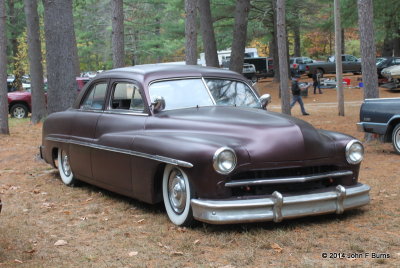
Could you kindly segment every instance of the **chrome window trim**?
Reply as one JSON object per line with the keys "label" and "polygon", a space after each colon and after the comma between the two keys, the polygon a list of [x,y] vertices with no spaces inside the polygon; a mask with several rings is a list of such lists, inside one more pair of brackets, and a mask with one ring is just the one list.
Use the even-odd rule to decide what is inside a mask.
{"label": "chrome window trim", "polygon": [[249,180],[238,180],[232,181],[225,183],[225,187],[239,187],[244,186],[265,185],[276,184],[299,183],[304,183],[318,180],[326,178],[330,178],[353,175],[353,172],[349,170],[345,170],[343,171],[339,171],[322,173],[314,175],[306,176],[283,177],[281,178],[278,177],[274,178],[263,179]]}
{"label": "chrome window trim", "polygon": [[121,149],[113,147],[94,144],[93,143],[77,141],[69,139],[50,137],[46,137],[46,141],[58,142],[77,145],[101,150],[113,152],[135,156],[149,159],[165,163],[183,167],[188,168],[193,168],[193,163],[158,155],[153,155],[140,152],[126,149]]}
{"label": "chrome window trim", "polygon": [[215,107],[217,105],[215,100],[213,96],[212,95],[211,91],[210,91],[209,87],[208,87],[204,77],[201,77],[201,79],[211,99]]}
{"label": "chrome window trim", "polygon": [[150,116],[146,113],[136,112],[133,110],[114,109],[110,110],[106,110],[105,109],[104,114],[113,114],[128,115],[145,116]]}
{"label": "chrome window trim", "polygon": [[71,109],[78,112],[87,112],[96,113],[100,113],[100,114],[104,113],[104,110],[88,109]]}

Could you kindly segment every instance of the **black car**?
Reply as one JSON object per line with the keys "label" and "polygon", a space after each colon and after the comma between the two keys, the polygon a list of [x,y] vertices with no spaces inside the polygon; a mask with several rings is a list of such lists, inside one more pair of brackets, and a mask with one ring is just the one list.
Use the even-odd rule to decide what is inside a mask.
{"label": "black car", "polygon": [[381,71],[385,68],[395,65],[400,65],[400,57],[381,57],[376,59],[376,64],[377,68],[378,78],[384,78],[381,73]]}
{"label": "black car", "polygon": [[369,133],[373,133],[384,136],[384,142],[390,142],[392,143],[396,153],[400,155],[400,98],[387,98],[383,99],[366,99],[362,105],[360,109],[360,121],[357,125],[359,130]]}

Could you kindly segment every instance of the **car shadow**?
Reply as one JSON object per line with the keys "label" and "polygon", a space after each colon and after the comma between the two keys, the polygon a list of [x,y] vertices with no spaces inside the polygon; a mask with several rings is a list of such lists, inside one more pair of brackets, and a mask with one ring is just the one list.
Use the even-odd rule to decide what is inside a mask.
{"label": "car shadow", "polygon": [[[331,223],[335,221],[342,221],[363,215],[365,212],[365,208],[356,208],[341,214],[328,214],[312,216],[308,216],[294,219],[286,219],[281,222],[277,223],[271,221],[247,223],[227,224],[212,224],[195,221],[190,228],[194,230],[202,232],[231,233],[246,232],[250,230],[254,230],[261,229],[269,231],[278,231],[276,230],[288,231],[306,226],[311,227],[315,225],[322,225]],[[86,192],[88,196],[99,193],[103,196],[116,202],[121,202],[142,211],[142,213],[155,214],[159,214],[165,216],[166,220],[168,217],[164,205],[162,202],[155,204],[150,204],[106,190],[79,180],[78,182],[74,187],[78,188]],[[59,173],[55,170],[52,174],[55,179],[60,180]]]}

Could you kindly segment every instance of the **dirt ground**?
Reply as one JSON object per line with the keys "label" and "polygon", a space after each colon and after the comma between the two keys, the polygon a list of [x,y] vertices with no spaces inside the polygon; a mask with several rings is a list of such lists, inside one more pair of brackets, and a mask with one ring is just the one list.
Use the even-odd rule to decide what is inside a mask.
{"label": "dirt ground", "polygon": [[[11,136],[0,136],[0,195],[3,205],[0,217],[0,267],[222,267],[226,268],[241,267],[291,266],[300,267],[370,267],[375,266],[400,267],[400,260],[399,155],[394,154],[391,145],[372,142],[365,144],[366,155],[361,168],[360,181],[371,186],[371,204],[362,208],[347,212],[342,215],[330,215],[289,220],[278,223],[271,222],[252,224],[224,225],[220,226],[204,224],[191,228],[178,228],[169,222],[162,205],[152,206],[84,184],[73,189],[62,184],[56,170],[38,159],[38,147],[41,143],[41,125],[31,126],[28,120],[10,119]],[[302,116],[297,103],[291,114],[312,123],[315,127],[347,133],[363,141],[363,134],[356,130],[362,98],[362,89],[355,87],[358,83],[356,76],[350,76],[351,86],[345,88],[345,117],[338,117],[335,89],[324,89],[323,94],[310,94],[303,99],[310,116]],[[257,88],[263,93],[268,92],[274,97],[269,110],[280,112],[280,101],[277,95],[277,86],[269,79],[259,81]],[[393,92],[380,88],[380,97],[400,97],[400,92]]]}

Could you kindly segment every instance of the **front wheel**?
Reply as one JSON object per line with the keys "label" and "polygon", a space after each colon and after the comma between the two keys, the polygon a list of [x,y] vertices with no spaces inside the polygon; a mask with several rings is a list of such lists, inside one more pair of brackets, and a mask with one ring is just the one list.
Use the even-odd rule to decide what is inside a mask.
{"label": "front wheel", "polygon": [[192,190],[189,181],[188,177],[184,171],[180,168],[176,166],[171,165],[167,165],[164,171],[162,184],[163,198],[166,211],[170,220],[175,224],[179,226],[188,226],[192,224],[193,220],[193,215],[191,206]]}
{"label": "front wheel", "polygon": [[396,153],[399,154],[400,154],[400,123],[396,125],[392,133],[392,143]]}
{"label": "front wheel", "polygon": [[61,179],[64,184],[68,186],[72,186],[76,183],[76,179],[74,177],[70,164],[69,156],[68,155],[65,151],[60,148],[58,151],[58,168]]}
{"label": "front wheel", "polygon": [[15,104],[11,107],[10,112],[11,117],[18,118],[26,118],[28,115],[28,111],[29,113],[27,106],[23,104]]}

